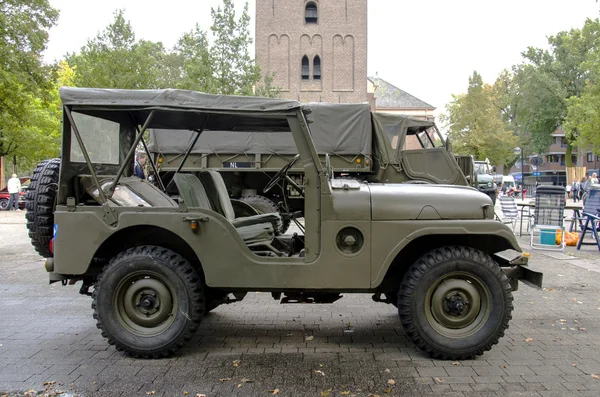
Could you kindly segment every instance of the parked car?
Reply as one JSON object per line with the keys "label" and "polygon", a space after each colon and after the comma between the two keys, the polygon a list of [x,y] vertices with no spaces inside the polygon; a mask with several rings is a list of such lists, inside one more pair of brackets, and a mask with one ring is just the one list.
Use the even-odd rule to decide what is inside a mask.
{"label": "parked car", "polygon": [[[20,177],[21,186],[21,190],[19,194],[19,199],[18,206],[20,209],[24,209],[26,205],[25,199],[26,191],[30,181],[30,177]],[[8,192],[7,186],[4,189],[0,190],[0,210],[7,210],[10,200],[10,195]]]}

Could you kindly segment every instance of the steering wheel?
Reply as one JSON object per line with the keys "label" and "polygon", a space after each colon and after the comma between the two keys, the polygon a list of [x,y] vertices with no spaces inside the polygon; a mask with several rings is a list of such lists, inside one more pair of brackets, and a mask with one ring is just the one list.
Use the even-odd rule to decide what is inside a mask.
{"label": "steering wheel", "polygon": [[291,169],[298,160],[300,156],[298,154],[292,159],[274,175],[271,179],[263,189],[263,192],[266,193],[274,187],[282,179],[287,180],[296,190],[301,191],[301,189],[292,179],[287,176],[287,172]]}

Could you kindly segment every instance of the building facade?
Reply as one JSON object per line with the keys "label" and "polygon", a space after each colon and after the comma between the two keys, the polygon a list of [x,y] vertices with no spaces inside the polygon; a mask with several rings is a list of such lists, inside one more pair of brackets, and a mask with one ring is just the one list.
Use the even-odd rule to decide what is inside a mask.
{"label": "building facade", "polygon": [[280,97],[305,102],[366,102],[370,100],[367,91],[367,0],[256,0],[256,62],[261,68],[263,74],[273,74],[273,85],[280,89]]}

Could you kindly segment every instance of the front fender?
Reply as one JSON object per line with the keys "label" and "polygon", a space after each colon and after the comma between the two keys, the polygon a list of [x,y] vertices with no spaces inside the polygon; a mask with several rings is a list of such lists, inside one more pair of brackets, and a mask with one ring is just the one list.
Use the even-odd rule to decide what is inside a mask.
{"label": "front fender", "polygon": [[[385,277],[389,268],[397,257],[402,258],[402,251],[410,244],[426,237],[440,237],[435,239],[435,243],[428,242],[429,246],[419,247],[424,253],[443,245],[456,244],[468,245],[485,251],[491,254],[508,249],[514,250],[518,252],[522,251],[514,234],[509,227],[497,221],[496,220],[455,220],[411,221],[384,221],[372,223],[372,235],[375,240],[381,235],[381,240],[373,245],[371,267],[371,287],[375,288],[381,284]],[[486,241],[494,242],[493,246],[484,247]],[[402,235],[406,236],[398,242],[397,237]]]}

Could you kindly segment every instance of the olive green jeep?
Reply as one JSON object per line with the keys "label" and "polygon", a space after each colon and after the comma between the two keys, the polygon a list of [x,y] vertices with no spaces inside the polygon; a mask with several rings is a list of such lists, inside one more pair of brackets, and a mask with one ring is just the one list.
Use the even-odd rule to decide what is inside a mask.
{"label": "olive green jeep", "polygon": [[[80,293],[92,296],[94,317],[108,342],[134,356],[150,358],[171,355],[194,335],[205,314],[219,305],[241,301],[249,291],[268,291],[280,303],[333,303],[345,293],[372,293],[375,301],[396,305],[405,334],[432,357],[464,360],[489,350],[505,332],[512,314],[513,296],[520,280],[541,288],[543,274],[530,270],[511,229],[496,220],[490,198],[468,186],[375,183],[334,176],[329,155],[321,163],[311,137],[309,116],[296,101],[247,97],[214,96],[188,91],[61,88],[64,115],[61,159],[46,160],[35,169],[27,196],[27,224],[34,247],[46,260],[50,281],[71,285],[81,280]],[[257,213],[249,204],[230,198],[220,173],[210,169],[192,173],[180,173],[191,153],[185,152],[169,180],[158,179],[153,184],[133,176],[135,150],[148,150],[143,134],[148,128],[195,132],[194,140],[207,131],[245,131],[251,140],[252,133],[268,134],[291,133],[298,153],[274,175],[264,189],[287,183],[304,198],[304,209],[288,214],[297,225],[295,233],[277,234],[282,217],[277,213]],[[301,167],[305,175],[302,188],[287,173],[294,167]],[[150,166],[156,176],[156,165],[150,157]]]}

